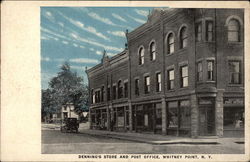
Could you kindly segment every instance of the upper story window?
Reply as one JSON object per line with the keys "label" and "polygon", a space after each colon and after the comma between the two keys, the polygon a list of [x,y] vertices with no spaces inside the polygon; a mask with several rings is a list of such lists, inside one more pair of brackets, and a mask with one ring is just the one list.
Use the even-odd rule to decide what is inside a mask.
{"label": "upper story window", "polygon": [[215,80],[214,79],[214,61],[213,60],[209,60],[208,62],[207,60],[207,79],[211,81]]}
{"label": "upper story window", "polygon": [[195,30],[196,41],[198,42],[202,40],[202,23],[200,22],[198,23],[196,23]]}
{"label": "upper story window", "polygon": [[156,76],[156,83],[157,81],[156,86],[156,92],[160,92],[161,90],[161,73],[157,73]]}
{"label": "upper story window", "polygon": [[118,83],[118,99],[123,97],[123,89],[121,79]]}
{"label": "upper story window", "polygon": [[127,98],[128,96],[128,82],[124,82],[124,97]]}
{"label": "upper story window", "polygon": [[110,87],[108,85],[107,92],[107,101],[110,101],[111,98],[110,93]]}
{"label": "upper story window", "polygon": [[181,83],[180,84],[181,88],[189,86],[188,85],[188,66],[186,65],[184,66],[182,66],[180,70],[181,78]]}
{"label": "upper story window", "polygon": [[95,102],[95,96],[93,88],[91,91],[92,99],[92,104],[96,103]]}
{"label": "upper story window", "polygon": [[139,50],[139,65],[145,64],[144,63],[144,49],[142,46]]}
{"label": "upper story window", "polygon": [[202,62],[198,62],[197,67],[197,79],[198,81],[202,81],[203,79],[203,74],[202,76],[203,72]]}
{"label": "upper story window", "polygon": [[152,61],[156,59],[156,46],[155,42],[152,42],[150,45],[150,60]]}
{"label": "upper story window", "polygon": [[116,99],[116,85],[113,85],[112,98],[115,99]]}
{"label": "upper story window", "polygon": [[102,86],[101,91],[101,102],[105,101],[104,100],[105,93],[104,88],[104,86]]}
{"label": "upper story window", "polygon": [[174,89],[174,81],[175,77],[174,74],[174,69],[169,70],[167,71],[168,77],[167,84],[168,90],[170,90]]}
{"label": "upper story window", "polygon": [[181,28],[180,33],[180,47],[181,49],[187,47],[187,38],[188,40],[187,31],[187,26],[186,28],[185,26]]}
{"label": "upper story window", "polygon": [[229,78],[230,76],[229,81],[229,83],[232,84],[240,84],[241,82],[241,69],[240,71],[241,66],[241,62],[239,61],[229,61]]}
{"label": "upper story window", "polygon": [[144,79],[144,90],[145,94],[149,93],[150,91],[150,77],[148,76],[147,75]]}
{"label": "upper story window", "polygon": [[174,37],[173,33],[170,33],[167,38],[167,49],[168,47],[167,51],[168,49],[168,54],[170,54],[174,52]]}
{"label": "upper story window", "polygon": [[235,19],[231,19],[230,21],[229,19],[228,26],[228,41],[231,42],[239,42],[240,40],[240,26],[239,21]]}
{"label": "upper story window", "polygon": [[101,100],[100,94],[100,90],[96,90],[98,91],[95,91],[95,103],[99,103],[101,101],[100,98]]}
{"label": "upper story window", "polygon": [[213,21],[209,20],[211,21],[206,21],[206,41],[213,41],[214,37],[213,39]]}
{"label": "upper story window", "polygon": [[139,79],[135,79],[135,95],[139,96]]}

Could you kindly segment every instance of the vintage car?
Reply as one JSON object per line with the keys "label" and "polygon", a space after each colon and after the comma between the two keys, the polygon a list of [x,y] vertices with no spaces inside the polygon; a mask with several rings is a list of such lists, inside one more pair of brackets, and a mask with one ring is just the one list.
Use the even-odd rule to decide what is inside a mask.
{"label": "vintage car", "polygon": [[66,118],[62,123],[61,128],[61,132],[74,132],[78,133],[79,124],[77,118]]}

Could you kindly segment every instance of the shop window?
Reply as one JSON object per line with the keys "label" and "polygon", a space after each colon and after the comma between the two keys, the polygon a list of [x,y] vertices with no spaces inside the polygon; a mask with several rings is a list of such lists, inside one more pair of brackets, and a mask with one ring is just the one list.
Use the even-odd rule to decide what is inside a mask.
{"label": "shop window", "polygon": [[170,54],[174,52],[174,37],[173,33],[170,33],[168,36],[167,41],[167,45],[168,49],[166,50],[168,50],[168,54]]}
{"label": "shop window", "polygon": [[175,100],[175,102],[168,102],[168,128],[177,128],[178,126],[178,104]]}
{"label": "shop window", "polygon": [[128,82],[125,82],[124,85],[124,97],[127,98],[128,96]]}
{"label": "shop window", "polygon": [[181,88],[189,86],[188,85],[188,66],[186,65],[187,66],[182,66],[180,71],[181,75]]}
{"label": "shop window", "polygon": [[161,103],[157,103],[156,106],[156,125],[162,125],[162,112]]}
{"label": "shop window", "polygon": [[108,87],[107,90],[107,99],[109,102],[111,97],[110,94],[110,87]]}
{"label": "shop window", "polygon": [[196,41],[199,42],[202,40],[202,23],[200,22],[198,23],[196,23],[195,31],[197,32],[195,32],[196,36]]}
{"label": "shop window", "polygon": [[233,19],[231,19],[228,24],[228,41],[231,42],[239,42],[240,40],[240,25],[238,21],[239,20]]}
{"label": "shop window", "polygon": [[150,77],[148,76],[147,75],[144,79],[144,90],[145,94],[149,93],[150,91]]}
{"label": "shop window", "polygon": [[118,83],[118,99],[123,97],[123,89],[121,79]]}
{"label": "shop window", "polygon": [[181,49],[187,47],[187,40],[188,38],[187,33],[187,29],[185,26],[181,28],[180,33],[180,47]]}
{"label": "shop window", "polygon": [[150,60],[152,61],[156,59],[156,46],[155,42],[152,42],[150,45]]}
{"label": "shop window", "polygon": [[240,71],[241,65],[240,66],[241,62],[239,61],[229,61],[229,77],[230,75],[229,82],[231,84],[240,84],[241,82],[241,77],[240,79],[241,75],[241,69]]}
{"label": "shop window", "polygon": [[114,84],[112,94],[113,97],[111,98],[116,99],[116,86]]}
{"label": "shop window", "polygon": [[203,73],[202,62],[198,62],[197,67],[197,79],[198,81],[202,81],[203,79],[203,74],[202,76]]}
{"label": "shop window", "polygon": [[135,95],[139,96],[139,79],[135,79]]}
{"label": "shop window", "polygon": [[139,65],[145,64],[144,63],[144,49],[142,46],[139,50]]}
{"label": "shop window", "polygon": [[213,21],[206,21],[206,41],[213,41]]}
{"label": "shop window", "polygon": [[157,80],[156,87],[156,92],[160,92],[161,90],[161,73],[157,73],[156,76],[156,82]]}
{"label": "shop window", "polygon": [[91,114],[91,121],[92,123],[96,123],[95,117],[94,113],[92,116]]}
{"label": "shop window", "polygon": [[207,79],[211,81],[215,80],[214,79],[214,61],[210,61],[212,60],[208,61],[207,62],[207,67],[208,65],[207,70]]}
{"label": "shop window", "polygon": [[190,128],[191,126],[191,121],[190,106],[190,102],[187,100],[182,100],[184,101],[180,101],[180,128]]}
{"label": "shop window", "polygon": [[224,123],[224,129],[243,129],[244,127],[244,117],[245,119],[244,111],[244,107],[225,107],[224,110],[224,120],[223,125]]}

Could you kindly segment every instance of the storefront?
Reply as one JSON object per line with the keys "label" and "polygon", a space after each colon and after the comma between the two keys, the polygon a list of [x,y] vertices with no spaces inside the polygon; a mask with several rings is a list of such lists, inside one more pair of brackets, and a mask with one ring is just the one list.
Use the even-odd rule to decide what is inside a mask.
{"label": "storefront", "polygon": [[150,104],[134,105],[133,107],[132,116],[133,130],[135,130],[137,132],[150,132],[154,133],[161,132],[162,119],[161,108],[161,103],[148,103]]}
{"label": "storefront", "polygon": [[244,135],[245,116],[244,110],[245,112],[244,105],[244,98],[232,98],[226,97],[228,98],[224,98],[224,124],[223,122],[224,128],[224,137],[243,137]]}
{"label": "storefront", "polygon": [[167,120],[167,134],[171,135],[182,136],[189,136],[190,134],[191,124],[191,120],[190,101],[188,100],[181,100],[179,101],[171,101],[167,103],[167,115],[168,113]]}
{"label": "storefront", "polygon": [[128,106],[122,106],[120,107],[114,107],[113,109],[113,113],[111,121],[111,130],[120,131],[125,131],[129,130],[129,113]]}

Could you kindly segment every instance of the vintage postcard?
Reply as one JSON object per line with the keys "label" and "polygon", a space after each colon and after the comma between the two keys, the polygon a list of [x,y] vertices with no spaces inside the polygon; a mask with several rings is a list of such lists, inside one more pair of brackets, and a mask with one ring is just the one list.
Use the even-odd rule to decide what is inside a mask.
{"label": "vintage postcard", "polygon": [[56,2],[3,2],[2,7],[2,28],[1,87],[2,91],[1,98],[1,160],[6,161],[176,161],[249,161],[249,101],[249,76],[248,72],[249,30],[249,2],[153,2],[148,1],[143,3],[130,1],[114,2],[70,2],[58,1]]}

